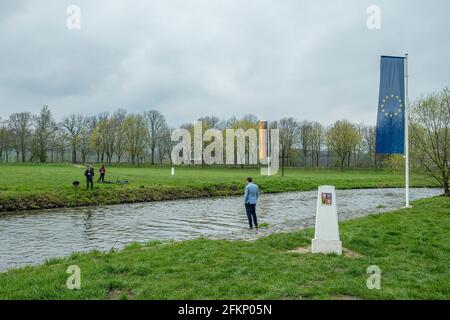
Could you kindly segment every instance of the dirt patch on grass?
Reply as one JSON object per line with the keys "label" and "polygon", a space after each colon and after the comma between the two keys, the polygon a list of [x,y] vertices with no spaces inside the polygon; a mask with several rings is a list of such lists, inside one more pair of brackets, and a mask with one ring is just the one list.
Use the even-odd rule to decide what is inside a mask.
{"label": "dirt patch on grass", "polygon": [[310,253],[311,251],[311,246],[306,246],[308,247],[301,247],[291,250],[287,251],[290,253],[294,253],[303,254]]}
{"label": "dirt patch on grass", "polygon": [[[346,248],[342,248],[343,256],[351,258],[361,258],[364,257],[360,254],[354,251],[350,250]],[[307,246],[305,247],[301,247],[291,250],[287,251],[290,253],[294,253],[303,254],[311,253],[311,246]]]}
{"label": "dirt patch on grass", "polygon": [[133,299],[134,297],[133,291],[129,290],[114,289],[114,290],[109,291],[108,296],[108,300],[126,300]]}
{"label": "dirt patch on grass", "polygon": [[354,251],[344,248],[343,249],[344,256],[352,258],[361,258],[364,256]]}

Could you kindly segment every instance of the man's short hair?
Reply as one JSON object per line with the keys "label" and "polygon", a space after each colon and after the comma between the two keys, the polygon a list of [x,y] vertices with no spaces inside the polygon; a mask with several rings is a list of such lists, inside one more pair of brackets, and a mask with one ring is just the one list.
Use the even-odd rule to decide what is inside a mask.
{"label": "man's short hair", "polygon": [[253,180],[252,177],[247,177],[247,181],[250,182],[254,181]]}

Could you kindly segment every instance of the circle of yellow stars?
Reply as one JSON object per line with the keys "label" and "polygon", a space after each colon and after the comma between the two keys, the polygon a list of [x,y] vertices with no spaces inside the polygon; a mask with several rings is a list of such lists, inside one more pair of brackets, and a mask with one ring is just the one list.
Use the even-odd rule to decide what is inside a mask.
{"label": "circle of yellow stars", "polygon": [[[396,116],[402,112],[403,105],[403,101],[402,100],[399,96],[395,96],[394,94],[389,95],[391,96],[386,96],[382,99],[381,110],[386,117],[392,118],[395,116]],[[393,101],[391,100],[396,100],[398,103],[398,108],[394,108],[394,111],[390,112],[386,111],[386,106],[389,101]]]}

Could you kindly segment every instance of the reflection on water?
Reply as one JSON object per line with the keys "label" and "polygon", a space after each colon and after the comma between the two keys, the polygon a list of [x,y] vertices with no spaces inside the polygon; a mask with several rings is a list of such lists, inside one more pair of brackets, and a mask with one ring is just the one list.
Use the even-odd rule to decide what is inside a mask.
{"label": "reflection on water", "polygon": [[[135,241],[142,242],[153,240],[182,240],[202,237],[218,239],[248,239],[266,235],[273,232],[288,231],[314,225],[316,199],[317,191],[277,194],[263,194],[257,208],[259,222],[269,224],[268,228],[262,228],[257,232],[246,229],[247,223],[242,197],[184,200],[98,207],[17,213],[0,215],[0,270],[32,264],[40,263],[49,258],[64,256],[76,251],[86,251],[94,249],[109,250],[113,247],[118,248]],[[403,204],[404,189],[337,190],[337,206],[340,220],[398,208]],[[440,190],[432,189],[411,189],[411,199],[430,197],[440,194]]]}

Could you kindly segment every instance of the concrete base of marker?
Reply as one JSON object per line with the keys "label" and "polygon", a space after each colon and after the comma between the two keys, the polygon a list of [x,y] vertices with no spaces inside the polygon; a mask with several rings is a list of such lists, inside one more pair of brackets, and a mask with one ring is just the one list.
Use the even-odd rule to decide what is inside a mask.
{"label": "concrete base of marker", "polygon": [[342,242],[338,240],[329,240],[317,239],[313,239],[312,242],[312,247],[311,252],[314,253],[318,253],[331,254],[333,253],[338,255],[342,255]]}

